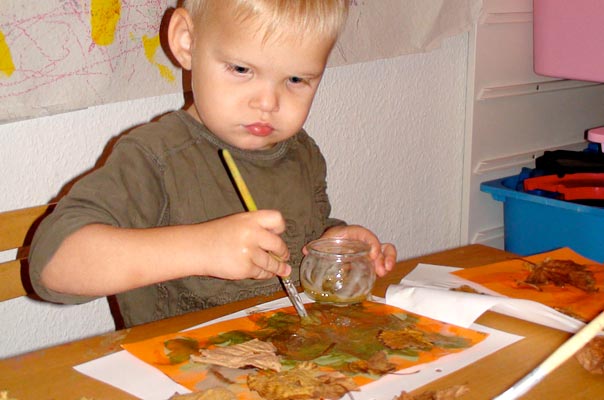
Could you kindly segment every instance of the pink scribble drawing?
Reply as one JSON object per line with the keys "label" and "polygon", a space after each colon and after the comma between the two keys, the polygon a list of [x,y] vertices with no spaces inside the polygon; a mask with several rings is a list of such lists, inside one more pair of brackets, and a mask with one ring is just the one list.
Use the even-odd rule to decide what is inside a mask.
{"label": "pink scribble drawing", "polygon": [[[90,0],[51,0],[36,3],[36,7],[24,8],[19,0],[2,0],[3,5],[0,9],[0,27],[13,56],[15,70],[10,78],[0,79],[0,101],[15,109],[29,105],[33,108],[56,107],[69,109],[70,99],[63,94],[70,93],[72,97],[79,96],[91,104],[99,104],[111,101],[114,96],[124,96],[114,90],[118,82],[131,81],[133,77],[146,80],[157,79],[159,91],[163,80],[158,72],[153,78],[144,75],[152,75],[154,71],[148,68],[155,68],[146,59],[141,37],[157,35],[166,10],[174,5],[177,0],[121,0],[121,16],[113,45],[107,46],[96,46],[91,38],[90,13]],[[40,104],[46,101],[62,101],[57,105]]]}

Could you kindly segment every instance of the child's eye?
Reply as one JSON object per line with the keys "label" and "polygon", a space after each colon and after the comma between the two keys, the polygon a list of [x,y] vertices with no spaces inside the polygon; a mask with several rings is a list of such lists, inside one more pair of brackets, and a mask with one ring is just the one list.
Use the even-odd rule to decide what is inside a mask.
{"label": "child's eye", "polygon": [[246,74],[250,72],[250,68],[245,67],[233,64],[228,66],[228,69],[233,72],[237,74]]}
{"label": "child's eye", "polygon": [[305,82],[306,81],[302,78],[295,76],[293,76],[289,78],[289,81],[294,84],[301,84]]}

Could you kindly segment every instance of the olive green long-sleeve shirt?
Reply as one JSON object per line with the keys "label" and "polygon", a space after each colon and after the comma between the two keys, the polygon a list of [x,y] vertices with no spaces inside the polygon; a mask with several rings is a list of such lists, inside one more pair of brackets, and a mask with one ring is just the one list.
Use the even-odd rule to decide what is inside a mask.
{"label": "olive green long-sleeve shirt", "polygon": [[[53,213],[42,222],[35,235],[30,254],[30,275],[35,291],[44,299],[59,303],[78,304],[93,298],[53,292],[40,283],[40,273],[66,237],[88,224],[98,223],[127,228],[141,228],[200,223],[245,210],[219,156],[219,150],[224,147],[231,152],[259,208],[280,210],[286,221],[286,230],[283,236],[291,254],[290,264],[294,267],[293,278],[298,279],[302,248],[306,243],[319,237],[328,227],[343,223],[329,217],[331,207],[326,192],[326,166],[317,144],[303,131],[268,150],[258,151],[244,151],[224,143],[183,110],[164,115],[159,121],[140,126],[120,139],[103,166],[78,181],[57,206]],[[278,280],[225,280],[208,277],[188,277],[144,287],[115,295],[125,324],[131,326],[250,297],[282,290]]]}

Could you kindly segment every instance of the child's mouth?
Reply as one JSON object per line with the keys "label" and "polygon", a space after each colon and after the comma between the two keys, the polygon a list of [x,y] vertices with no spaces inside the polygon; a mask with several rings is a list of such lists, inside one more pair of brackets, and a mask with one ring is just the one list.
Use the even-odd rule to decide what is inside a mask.
{"label": "child's mouth", "polygon": [[274,130],[274,129],[270,124],[264,123],[254,123],[252,124],[246,125],[244,126],[246,130],[250,133],[255,136],[259,136],[264,137],[270,135]]}

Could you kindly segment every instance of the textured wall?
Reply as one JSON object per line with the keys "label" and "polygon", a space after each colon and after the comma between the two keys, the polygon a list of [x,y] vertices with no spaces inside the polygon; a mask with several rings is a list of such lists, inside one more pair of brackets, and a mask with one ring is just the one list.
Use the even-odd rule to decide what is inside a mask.
{"label": "textured wall", "polygon": [[437,51],[333,69],[328,71],[306,127],[320,145],[328,162],[328,188],[333,207],[333,214],[351,223],[359,223],[373,229],[381,239],[395,243],[399,251],[399,260],[453,246],[459,244],[461,180],[462,171],[467,55],[467,38],[463,35],[445,42],[445,46]]}
{"label": "textured wall", "polygon": [[[322,148],[329,165],[328,186],[335,216],[371,227],[382,239],[397,244],[400,259],[459,245],[461,204],[461,180],[467,52],[467,34],[448,39],[441,48],[433,52],[328,69],[306,127]],[[0,211],[44,203],[56,196],[63,186],[93,166],[108,142],[118,134],[161,113],[182,106],[180,96],[166,96],[114,104],[48,117],[2,125],[0,129]],[[6,356],[114,329],[105,299],[79,306],[50,305],[26,299],[16,299],[0,304],[0,358]]]}

